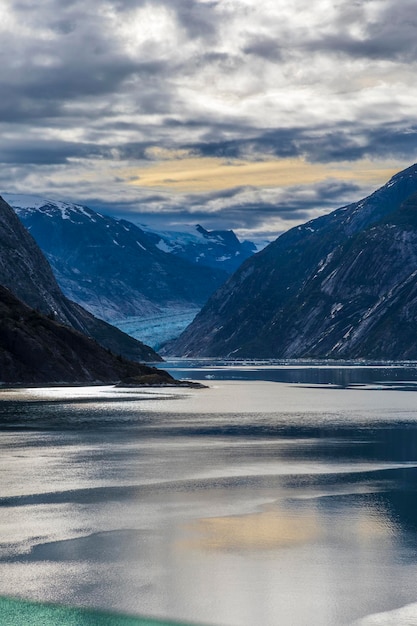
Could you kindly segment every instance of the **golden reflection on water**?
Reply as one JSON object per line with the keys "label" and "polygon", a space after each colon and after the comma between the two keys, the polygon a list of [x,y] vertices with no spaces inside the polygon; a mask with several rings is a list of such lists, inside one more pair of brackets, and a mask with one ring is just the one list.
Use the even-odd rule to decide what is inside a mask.
{"label": "golden reflection on water", "polygon": [[361,515],[354,526],[354,530],[358,538],[364,543],[368,543],[391,537],[395,537],[396,529],[394,524],[383,510],[379,510],[373,509],[372,511]]}
{"label": "golden reflection on water", "polygon": [[318,538],[320,534],[320,528],[318,516],[312,511],[294,514],[287,512],[271,510],[244,515],[201,519],[187,526],[186,530],[191,537],[182,543],[183,547],[207,550],[266,550],[282,548],[308,542]]}
{"label": "golden reflection on water", "polygon": [[339,519],[334,518],[332,524],[328,525],[321,511],[316,508],[293,511],[277,509],[277,504],[273,507],[260,512],[238,515],[206,518],[202,518],[184,526],[184,531],[188,537],[178,542],[178,547],[185,549],[209,551],[231,551],[274,550],[295,547],[302,544],[311,543],[335,534],[338,541],[369,543],[383,539],[388,539],[394,532],[392,525],[385,512],[379,507],[368,507],[362,510],[357,510],[356,515],[340,515]]}

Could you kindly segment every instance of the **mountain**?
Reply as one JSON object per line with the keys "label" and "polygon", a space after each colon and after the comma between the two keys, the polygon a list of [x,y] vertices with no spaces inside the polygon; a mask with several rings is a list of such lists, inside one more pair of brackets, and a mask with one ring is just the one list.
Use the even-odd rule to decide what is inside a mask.
{"label": "mountain", "polygon": [[153,350],[105,322],[96,318],[81,307],[64,296],[55,279],[50,266],[32,237],[24,227],[10,206],[0,197],[0,284],[12,291],[17,297],[30,307],[45,315],[52,317],[58,322],[71,327],[93,338],[104,347],[115,353],[135,361],[157,361],[161,359]]}
{"label": "mountain", "polygon": [[175,337],[189,324],[209,297],[246,258],[254,252],[255,246],[249,242],[240,243],[233,231],[208,231],[200,226],[190,233],[157,232],[142,228],[128,221],[111,218],[80,205],[29,196],[5,194],[5,198],[13,207],[19,218],[35,239],[52,266],[54,274],[64,294],[98,317],[114,324],[129,334],[150,344],[156,349],[166,341]]}
{"label": "mountain", "polygon": [[292,229],[243,264],[237,271],[212,297],[194,321],[169,348],[168,353],[187,356],[209,356],[297,358],[367,358],[398,359],[417,358],[417,335],[414,330],[417,310],[417,164],[394,176],[385,186],[364,199]]}
{"label": "mountain", "polygon": [[143,229],[154,242],[157,247],[165,252],[186,260],[190,263],[222,270],[228,274],[233,273],[243,262],[257,251],[256,245],[250,241],[240,241],[232,230],[207,230],[198,224],[187,232],[163,231],[152,230],[143,225]]}
{"label": "mountain", "polygon": [[152,367],[126,360],[113,354],[85,335],[69,327],[52,320],[32,309],[16,298],[9,290],[0,285],[0,382],[5,383],[22,383],[27,384],[119,382],[124,379],[152,379],[155,383],[166,384],[167,373]]}

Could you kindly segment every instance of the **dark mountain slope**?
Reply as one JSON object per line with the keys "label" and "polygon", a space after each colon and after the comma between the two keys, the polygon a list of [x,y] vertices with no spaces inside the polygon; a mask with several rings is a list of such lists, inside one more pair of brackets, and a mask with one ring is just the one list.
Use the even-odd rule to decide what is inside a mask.
{"label": "dark mountain slope", "polygon": [[68,383],[117,382],[128,377],[157,376],[162,383],[166,373],[147,366],[125,360],[112,354],[80,332],[51,320],[25,305],[8,290],[0,285],[0,383],[46,383],[61,382]]}
{"label": "dark mountain slope", "polygon": [[[405,204],[391,215],[389,220],[370,227],[352,238],[336,249],[326,266],[309,279],[300,293],[276,314],[269,324],[262,329],[260,340],[268,338],[280,344],[281,356],[286,357],[298,354],[311,357],[404,359],[417,357],[417,335],[416,331],[417,309],[417,228],[411,224],[417,215],[417,196],[412,196]],[[413,220],[406,220],[404,215],[413,208]]]}
{"label": "dark mountain slope", "polygon": [[19,218],[34,238],[49,261],[59,284],[65,294],[99,317],[108,321],[120,320],[127,317],[155,315],[168,308],[179,309],[185,306],[202,306],[208,298],[226,279],[228,275],[223,269],[206,267],[166,252],[159,247],[161,238],[155,234],[147,233],[131,222],[114,219],[78,205],[62,202],[56,202],[28,197],[10,197]]}
{"label": "dark mountain slope", "polygon": [[[194,321],[170,348],[170,353],[193,356],[298,357],[356,357],[405,358],[413,352],[417,356],[412,343],[407,349],[405,343],[409,333],[404,320],[411,320],[413,308],[413,272],[417,269],[413,222],[415,200],[411,196],[417,192],[417,166],[415,165],[393,177],[386,185],[367,198],[289,231],[249,260],[217,291]],[[410,197],[410,202],[399,208]],[[395,328],[404,322],[404,328]]]}
{"label": "dark mountain slope", "polygon": [[0,284],[11,290],[15,295],[29,306],[46,315],[52,316],[58,321],[84,333],[94,338],[106,348],[133,360],[142,361],[155,361],[161,359],[153,350],[92,315],[76,304],[67,299],[62,293],[54,277],[50,266],[32,237],[23,226],[11,207],[0,197]]}

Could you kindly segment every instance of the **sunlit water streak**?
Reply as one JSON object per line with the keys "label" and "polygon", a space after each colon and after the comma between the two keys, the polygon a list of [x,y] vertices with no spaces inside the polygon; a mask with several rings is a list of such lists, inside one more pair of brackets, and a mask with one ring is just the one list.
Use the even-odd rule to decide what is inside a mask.
{"label": "sunlit water streak", "polygon": [[[415,508],[417,477],[417,396],[413,390],[414,365],[402,368],[381,368],[349,370],[349,375],[326,368],[326,381],[313,369],[250,364],[232,368],[233,381],[209,379],[209,390],[168,389],[127,390],[102,387],[1,390],[0,395],[0,469],[2,477],[0,499],[0,593],[81,606],[89,606],[225,626],[276,626],[408,623],[410,612],[417,623],[417,513]],[[211,364],[208,375],[224,377],[228,370]],[[175,370],[188,377],[193,370],[183,364]],[[254,380],[263,368],[268,372],[269,381]],[[288,382],[271,382],[275,378],[289,377]]]}

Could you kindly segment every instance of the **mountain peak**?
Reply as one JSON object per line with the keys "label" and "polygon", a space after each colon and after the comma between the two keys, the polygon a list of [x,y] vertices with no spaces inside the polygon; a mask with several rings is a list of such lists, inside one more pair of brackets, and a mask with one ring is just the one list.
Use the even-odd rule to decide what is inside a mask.
{"label": "mountain peak", "polygon": [[[50,265],[32,236],[23,225],[9,204],[2,198],[0,202],[0,268],[1,284],[10,290],[25,304],[45,315],[53,315],[57,321],[95,338],[97,342],[117,354],[121,354],[133,360],[159,360],[159,356],[153,350],[92,315],[81,307],[64,296],[55,278]],[[44,218],[51,222],[49,217]]]}
{"label": "mountain peak", "polygon": [[[161,234],[145,230],[129,221],[102,215],[84,206],[61,201],[53,201],[27,196],[14,197],[10,194],[9,198],[15,205],[15,210],[21,221],[33,236],[51,264],[57,281],[67,297],[79,304],[96,316],[129,331],[134,336],[141,340],[144,332],[148,342],[156,347],[179,334],[218,286],[224,282],[233,269],[251,253],[245,249],[237,255],[238,250],[228,248],[224,241],[204,237],[193,229],[193,235],[184,235],[181,240],[168,233]],[[153,335],[149,334],[146,325],[156,330]],[[126,321],[133,318],[132,325],[127,326]],[[214,260],[210,264],[210,254]],[[231,267],[228,271],[228,259]]]}
{"label": "mountain peak", "polygon": [[204,236],[210,235],[209,234],[209,232],[203,227],[199,224],[196,224],[195,228],[197,231],[198,232]]}
{"label": "mountain peak", "polygon": [[304,358],[417,358],[417,339],[413,325],[417,315],[417,297],[415,283],[417,272],[417,165],[413,165],[395,176],[385,185],[366,198],[288,231],[258,254],[248,259],[227,282],[211,298],[193,322],[170,348],[170,354],[189,356]]}
{"label": "mountain peak", "polygon": [[409,178],[415,178],[417,175],[417,163],[415,163],[407,168],[395,174],[386,184],[386,186],[390,186],[393,182],[395,183],[402,179]]}

